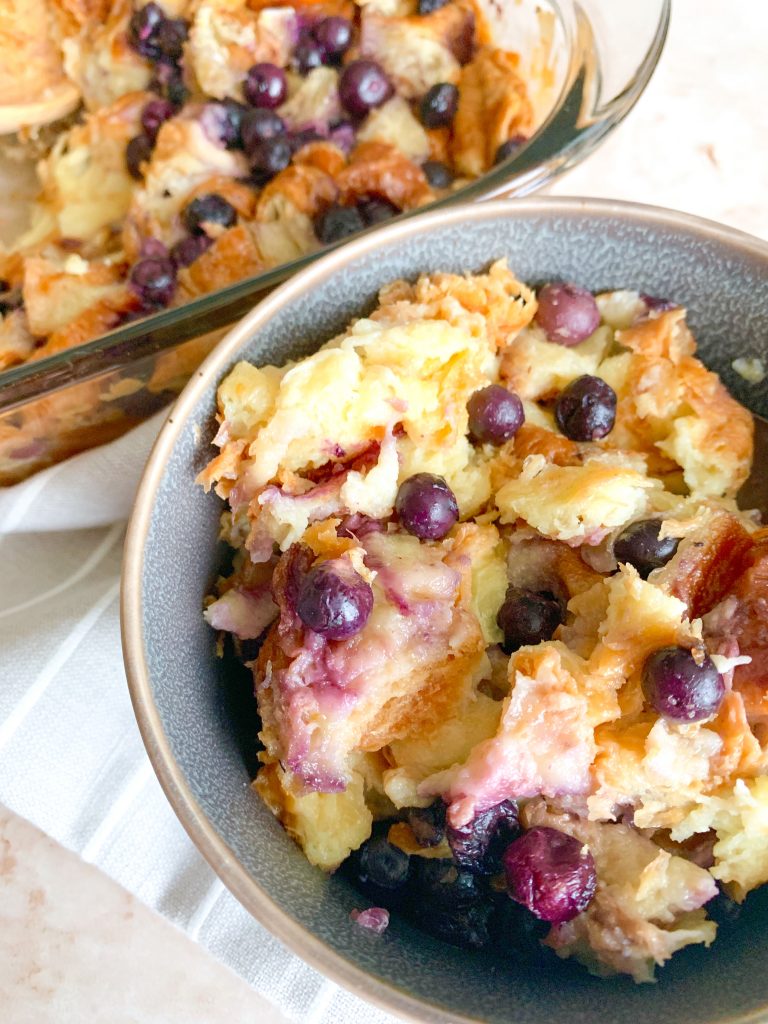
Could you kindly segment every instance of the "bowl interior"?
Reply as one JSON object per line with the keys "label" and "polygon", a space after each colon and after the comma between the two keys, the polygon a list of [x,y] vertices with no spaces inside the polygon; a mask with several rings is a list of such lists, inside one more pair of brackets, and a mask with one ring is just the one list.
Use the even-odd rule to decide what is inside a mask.
{"label": "bowl interior", "polygon": [[459,209],[400,224],[331,255],[277,291],[222,343],[181,397],[157,445],[143,485],[127,548],[125,606],[126,653],[134,701],[148,748],[170,798],[192,836],[236,895],[269,927],[317,966],[388,1007],[424,1020],[575,1024],[600,1020],[691,1023],[746,1019],[768,1004],[768,939],[761,927],[761,913],[768,905],[765,894],[751,897],[739,924],[710,951],[696,949],[677,954],[655,986],[637,986],[625,979],[599,981],[567,965],[546,977],[512,962],[502,965],[439,943],[395,919],[382,938],[371,937],[349,921],[350,910],[367,904],[344,880],[313,869],[248,786],[255,769],[256,722],[248,674],[214,655],[213,635],[202,619],[201,604],[226,555],[217,539],[220,502],[193,483],[196,474],[211,456],[216,385],[239,358],[278,363],[307,353],[373,306],[379,286],[398,277],[414,278],[421,272],[479,270],[501,256],[528,283],[564,277],[596,290],[629,287],[685,303],[704,361],[721,374],[731,391],[756,411],[768,413],[768,384],[748,385],[729,366],[736,356],[768,354],[768,248],[736,233],[677,215],[614,203],[540,199]]}

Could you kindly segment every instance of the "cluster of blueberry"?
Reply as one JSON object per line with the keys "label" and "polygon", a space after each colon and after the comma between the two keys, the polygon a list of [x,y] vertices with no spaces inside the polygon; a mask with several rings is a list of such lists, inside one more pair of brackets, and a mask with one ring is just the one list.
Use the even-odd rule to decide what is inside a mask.
{"label": "cluster of blueberry", "polygon": [[496,946],[507,956],[512,952],[533,962],[546,958],[538,940],[546,935],[549,925],[569,921],[588,906],[596,890],[596,873],[593,857],[576,838],[549,827],[535,827],[521,834],[516,803],[510,799],[479,813],[469,823],[457,828],[446,821],[446,806],[439,800],[424,809],[410,809],[403,813],[418,844],[426,851],[447,840],[451,858],[412,856],[388,841],[385,831],[391,823],[380,823],[373,835],[346,862],[344,871],[367,898],[388,909],[398,911],[433,936],[464,948],[481,949]]}
{"label": "cluster of blueberry", "polygon": [[[305,144],[322,137],[312,129],[290,131],[276,110],[288,97],[286,69],[272,63],[258,63],[249,69],[243,85],[244,103],[231,98],[207,103],[201,115],[206,130],[227,148],[243,150],[248,159],[253,184],[260,188],[289,165],[294,153]],[[130,20],[128,38],[135,51],[155,66],[149,89],[158,95],[147,103],[141,115],[141,132],[128,142],[125,163],[132,177],[142,181],[144,164],[150,160],[161,126],[179,112],[188,95],[183,72],[183,47],[190,29],[185,19],[167,17],[158,4],[151,2],[134,12]],[[358,58],[341,65],[353,42],[354,24],[346,17],[330,16],[302,28],[290,61],[294,70],[304,76],[319,66],[339,66],[339,99],[346,117],[330,127],[326,137],[348,149],[353,144],[357,125],[372,110],[384,104],[396,91],[383,68],[374,59]],[[204,229],[195,229],[170,252],[134,267],[130,281],[146,312],[167,305],[173,297],[176,268],[189,266],[212,244]],[[366,196],[353,205],[332,204],[315,218],[314,229],[320,242],[329,245],[397,215],[401,210],[384,197]],[[458,109],[459,93],[456,85],[446,82],[431,86],[418,105],[418,115],[428,129],[450,127]],[[428,159],[421,167],[430,187],[444,191],[454,182],[452,170],[443,162]],[[206,196],[207,216],[197,222],[229,225],[237,216],[222,197]],[[505,161],[527,140],[517,135],[499,147],[495,162]],[[449,0],[420,0],[418,14],[427,15],[444,6]]]}

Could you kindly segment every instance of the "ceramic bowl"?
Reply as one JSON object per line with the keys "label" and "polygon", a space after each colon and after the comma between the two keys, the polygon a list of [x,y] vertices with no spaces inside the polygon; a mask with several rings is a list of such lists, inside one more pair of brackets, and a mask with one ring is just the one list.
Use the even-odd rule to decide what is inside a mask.
{"label": "ceramic bowl", "polygon": [[181,395],[159,437],[142,482],[127,541],[123,601],[124,648],[134,707],[151,760],[177,815],[204,856],[242,904],[292,950],[329,977],[388,1010],[414,1021],[537,1024],[668,1024],[743,1023],[768,1017],[768,938],[761,915],[768,907],[768,889],[750,898],[739,924],[707,951],[699,947],[677,954],[654,985],[637,986],[625,978],[599,980],[570,965],[556,965],[544,976],[514,963],[491,967],[487,958],[439,943],[394,917],[384,937],[373,939],[348,919],[351,908],[365,905],[344,879],[314,870],[247,784],[255,772],[256,722],[249,678],[241,669],[215,657],[214,636],[201,617],[202,603],[225,555],[217,540],[220,504],[193,482],[212,454],[216,386],[238,359],[278,363],[307,354],[373,306],[379,287],[399,277],[413,278],[422,272],[479,270],[503,255],[522,280],[571,279],[594,290],[628,287],[685,304],[705,362],[720,373],[732,393],[757,412],[768,413],[768,384],[748,385],[730,366],[736,356],[768,356],[768,245],[730,229],[669,211],[605,201],[541,198],[505,203],[487,203],[424,215],[362,238],[324,257],[264,300],[219,345]]}

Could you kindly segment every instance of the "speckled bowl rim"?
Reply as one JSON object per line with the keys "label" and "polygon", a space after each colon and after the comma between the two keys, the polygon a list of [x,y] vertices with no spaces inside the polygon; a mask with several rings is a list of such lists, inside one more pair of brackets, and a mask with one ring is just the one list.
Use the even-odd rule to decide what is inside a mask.
{"label": "speckled bowl rim", "polygon": [[[139,487],[125,542],[121,595],[121,622],[124,659],[132,704],[147,753],[168,800],[187,833],[223,883],[256,920],[317,971],[359,997],[414,1024],[477,1024],[477,1020],[456,1014],[416,998],[371,975],[341,956],[285,912],[250,876],[204,814],[174,758],[153,697],[143,638],[142,585],[144,554],[156,494],[175,443],[203,393],[234,356],[279,309],[294,302],[359,257],[379,247],[408,240],[457,223],[470,224],[496,218],[513,221],[517,214],[554,216],[579,214],[605,219],[620,217],[631,223],[669,230],[682,229],[730,246],[768,263],[768,243],[740,231],[699,217],[659,207],[612,200],[563,197],[538,197],[463,205],[447,211],[441,210],[396,224],[334,250],[274,291],[230,330],[197,371],[174,404],[153,447]],[[720,1024],[765,1024],[768,1004],[759,1009]]]}

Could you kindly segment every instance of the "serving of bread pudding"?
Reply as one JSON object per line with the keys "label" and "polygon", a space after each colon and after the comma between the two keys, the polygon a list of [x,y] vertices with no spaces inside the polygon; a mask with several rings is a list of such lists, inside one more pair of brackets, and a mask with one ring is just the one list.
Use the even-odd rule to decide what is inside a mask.
{"label": "serving of bread pudding", "polygon": [[500,928],[520,946],[545,947],[601,973],[624,973],[644,982],[680,947],[713,941],[717,927],[706,908],[742,898],[768,879],[768,735],[765,731],[767,543],[756,512],[738,510],[734,497],[751,470],[752,418],[698,360],[682,306],[627,290],[594,295],[575,285],[553,282],[536,290],[518,280],[502,259],[476,275],[437,274],[385,286],[374,311],[305,359],[279,368],[239,362],[218,388],[218,451],[199,479],[226,500],[221,533],[233,550],[232,565],[206,603],[205,616],[252,668],[264,744],[255,788],[315,866],[346,871],[373,903],[402,913],[438,937],[475,949],[493,945]]}

